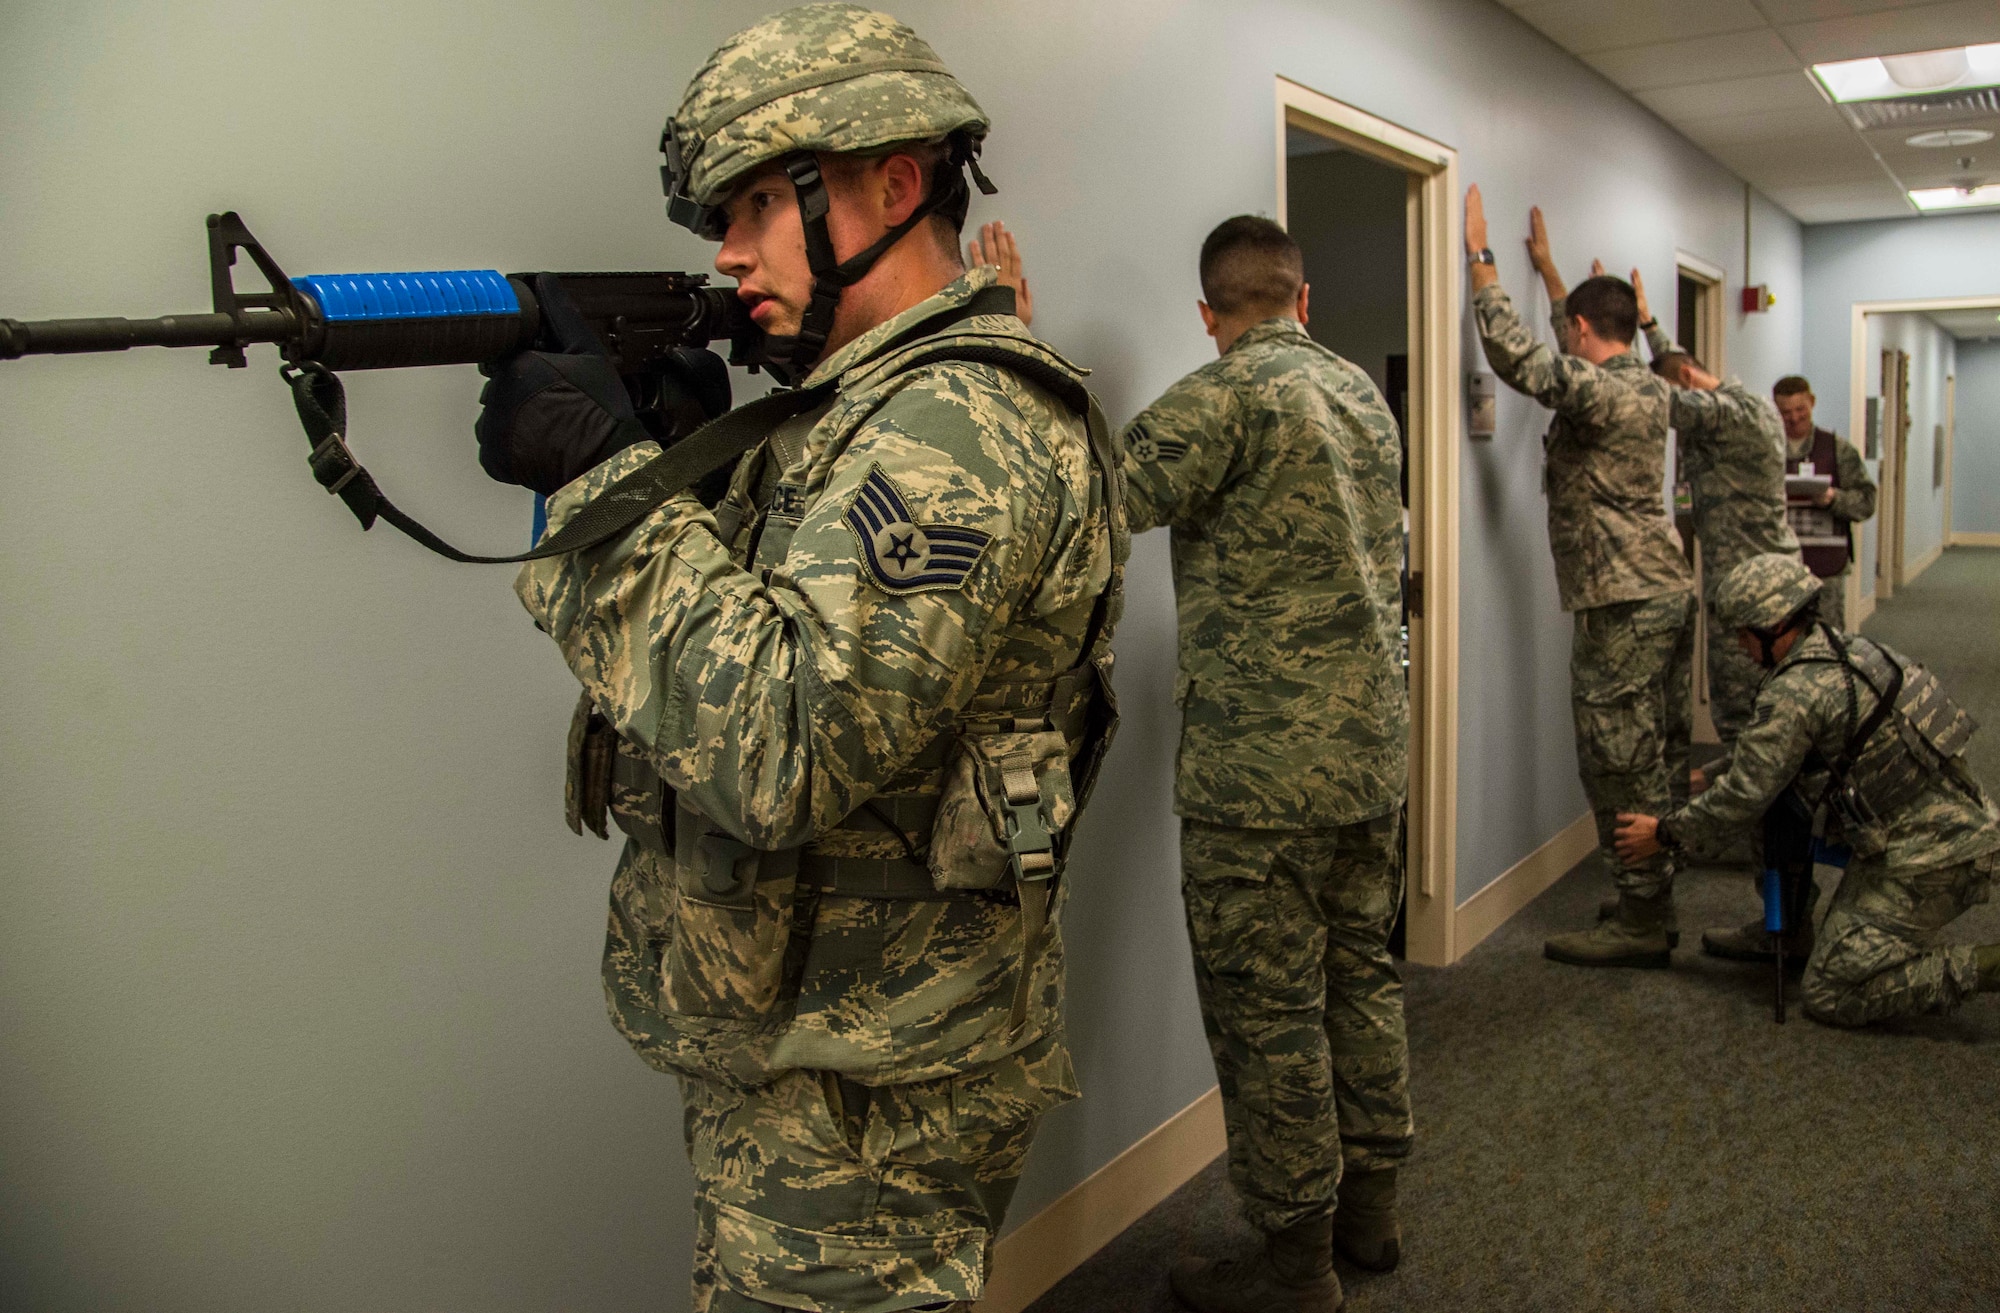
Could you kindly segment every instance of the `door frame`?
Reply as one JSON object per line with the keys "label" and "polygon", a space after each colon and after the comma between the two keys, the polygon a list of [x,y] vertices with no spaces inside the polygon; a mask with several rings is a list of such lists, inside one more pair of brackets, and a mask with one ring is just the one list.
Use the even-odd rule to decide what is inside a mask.
{"label": "door frame", "polygon": [[1701,285],[1702,290],[1697,309],[1697,333],[1707,341],[1678,344],[1699,358],[1709,373],[1727,377],[1727,311],[1725,287],[1727,273],[1722,267],[1686,251],[1676,249],[1675,256],[1677,274],[1685,274]]}
{"label": "door frame", "polygon": [[[1849,439],[1865,452],[1865,435],[1857,442],[1854,426],[1865,423],[1865,402],[1869,364],[1867,360],[1866,319],[1873,315],[1976,309],[2000,309],[2000,292],[1981,295],[1919,299],[1901,299],[1851,302],[1850,311],[1849,405]],[[1893,476],[1890,441],[1889,398],[1883,398],[1883,448],[1876,475],[1878,486],[1878,512],[1874,520],[1878,582],[1877,602],[1892,595],[1896,582],[1883,575],[1881,564],[1894,539],[1884,532],[1884,510],[1900,522],[1902,507],[1899,500],[1891,506],[1889,482]],[[1858,626],[1863,618],[1860,569],[1848,571],[1845,601],[1850,624]],[[1953,475],[1948,452],[1946,470],[1947,488]],[[1896,488],[1895,495],[1900,498],[1903,490]]]}
{"label": "door frame", "polygon": [[1941,546],[1949,549],[1953,533],[1953,469],[1955,453],[1956,381],[1955,371],[1945,377],[1945,416],[1940,437],[1941,445],[1942,483],[1941,490],[1942,501]]}
{"label": "door frame", "polygon": [[[1683,250],[1675,250],[1677,279],[1676,294],[1678,303],[1679,277],[1684,275],[1700,287],[1696,308],[1696,341],[1677,344],[1700,360],[1708,372],[1727,378],[1727,308],[1725,296],[1726,271],[1722,267]],[[1700,744],[1720,744],[1720,736],[1713,719],[1706,650],[1710,639],[1706,606],[1696,606],[1692,672],[1693,739]],[[1698,539],[1692,551],[1698,598],[1707,596],[1701,573],[1705,568]]]}
{"label": "door frame", "polygon": [[1418,964],[1447,965],[1461,953],[1457,923],[1456,868],[1459,629],[1459,457],[1462,433],[1460,212],[1456,150],[1279,75],[1275,80],[1277,222],[1287,224],[1287,127],[1300,127],[1407,173],[1410,390],[1407,416],[1410,496],[1409,568],[1418,605],[1411,607],[1410,642],[1411,733],[1407,836],[1407,957]]}

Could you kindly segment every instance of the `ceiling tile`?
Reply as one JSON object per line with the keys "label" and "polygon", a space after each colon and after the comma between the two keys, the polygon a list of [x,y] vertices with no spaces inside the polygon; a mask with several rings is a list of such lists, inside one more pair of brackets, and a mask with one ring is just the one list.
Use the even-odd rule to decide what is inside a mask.
{"label": "ceiling tile", "polygon": [[1671,122],[1692,122],[1710,118],[1726,118],[1766,112],[1812,109],[1826,104],[1807,73],[1798,71],[1676,87],[1633,92],[1638,100]]}
{"label": "ceiling tile", "polygon": [[[1940,3],[1940,0],[1753,0],[1770,22],[1780,25],[1869,14],[1889,10],[1918,7]],[[1524,0],[1500,0],[1511,8],[1517,8]]]}
{"label": "ceiling tile", "polygon": [[1625,89],[1640,90],[1724,80],[1764,74],[1791,72],[1799,68],[1798,60],[1776,32],[1766,29],[1604,51],[1584,57],[1587,62]]}
{"label": "ceiling tile", "polygon": [[1774,111],[1723,118],[1688,120],[1676,125],[1683,134],[1707,149],[1752,142],[1830,140],[1853,140],[1854,134],[1843,118],[1828,105],[1814,108]]}
{"label": "ceiling tile", "polygon": [[1882,167],[1870,152],[1850,137],[1846,142],[1836,138],[1830,141],[1741,143],[1714,148],[1710,152],[1725,165],[1760,186],[1781,187],[1866,181],[1885,178]]}
{"label": "ceiling tile", "polygon": [[1968,170],[1958,168],[1952,158],[1912,158],[1913,152],[1892,158],[1885,157],[1884,162],[1890,172],[1903,187],[1911,189],[1956,186],[1971,181],[1981,185],[2000,180],[2000,166],[1990,155]]}
{"label": "ceiling tile", "polygon": [[1910,217],[1916,212],[1886,178],[1878,182],[1769,188],[1760,188],[1769,198],[1804,223],[1825,223],[1869,219]]}
{"label": "ceiling tile", "polygon": [[1992,0],[1950,0],[1940,3],[1782,27],[1781,34],[1806,63],[1814,63],[2000,41],[2000,4]]}
{"label": "ceiling tile", "polygon": [[1518,8],[1519,15],[1572,53],[1584,54],[1611,49],[1673,41],[1701,35],[1767,29],[1767,23],[1750,0],[1624,0],[1620,3],[1607,3],[1603,0],[1543,0]]}

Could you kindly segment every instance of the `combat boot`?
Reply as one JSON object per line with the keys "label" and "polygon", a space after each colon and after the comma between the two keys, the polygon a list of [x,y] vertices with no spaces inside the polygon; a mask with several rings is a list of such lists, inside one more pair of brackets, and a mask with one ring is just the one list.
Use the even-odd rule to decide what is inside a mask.
{"label": "combat boot", "polygon": [[[1669,949],[1678,949],[1680,940],[1677,912],[1673,904],[1669,901],[1665,926]],[[1614,918],[1617,914],[1619,906],[1619,899],[1616,895],[1600,902],[1597,919],[1601,922]]]}
{"label": "combat boot", "polygon": [[[1720,928],[1705,930],[1702,935],[1703,953],[1726,960],[1769,964],[1774,961],[1775,952],[1761,916],[1736,929]],[[1819,889],[1814,885],[1806,896],[1805,914],[1796,928],[1784,936],[1784,948],[1787,965],[1801,972],[1815,944],[1814,915],[1819,896]]]}
{"label": "combat boot", "polygon": [[1390,1167],[1367,1171],[1348,1169],[1339,1182],[1337,1207],[1333,1220],[1332,1244],[1339,1253],[1360,1268],[1375,1272],[1391,1272],[1398,1264],[1400,1256],[1400,1229],[1397,1212],[1397,1168]]}
{"label": "combat boot", "polygon": [[1322,1216],[1266,1236],[1262,1248],[1253,1254],[1242,1258],[1181,1260],[1170,1272],[1170,1286],[1181,1302],[1200,1313],[1338,1313],[1345,1301],[1341,1285],[1331,1266],[1332,1216]]}
{"label": "combat boot", "polygon": [[1630,894],[1621,894],[1618,913],[1589,930],[1554,936],[1545,942],[1545,956],[1551,960],[1585,967],[1668,968],[1671,964],[1671,950],[1665,927],[1671,907],[1670,893],[1644,899]]}

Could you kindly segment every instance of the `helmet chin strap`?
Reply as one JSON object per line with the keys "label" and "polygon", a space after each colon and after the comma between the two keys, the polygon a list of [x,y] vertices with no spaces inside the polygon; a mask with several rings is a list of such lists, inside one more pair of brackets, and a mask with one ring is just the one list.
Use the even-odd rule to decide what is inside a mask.
{"label": "helmet chin strap", "polygon": [[1782,626],[1777,629],[1746,627],[1758,646],[1758,661],[1760,666],[1767,670],[1775,669],[1777,659],[1774,650],[1775,645],[1782,637],[1785,631]]}
{"label": "helmet chin strap", "polygon": [[930,191],[905,220],[891,228],[868,247],[843,261],[837,258],[828,225],[830,198],[816,154],[800,151],[785,158],[784,167],[793,184],[801,217],[809,266],[814,279],[810,298],[796,336],[767,335],[766,354],[796,380],[807,375],[825,352],[842,292],[866,276],[882,256],[933,212],[944,210],[962,215],[970,197],[962,167],[970,165],[984,195],[998,190],[982,174],[964,143],[955,141],[949,158],[935,172]]}

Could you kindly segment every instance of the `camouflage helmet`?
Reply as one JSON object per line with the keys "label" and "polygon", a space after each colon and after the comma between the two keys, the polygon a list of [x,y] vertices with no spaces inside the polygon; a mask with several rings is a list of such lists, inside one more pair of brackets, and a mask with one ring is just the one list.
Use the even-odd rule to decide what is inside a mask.
{"label": "camouflage helmet", "polygon": [[927,44],[895,17],[851,3],[818,3],[786,10],[739,32],[724,43],[693,78],[662,136],[663,172],[672,220],[704,235],[714,235],[716,209],[737,181],[762,165],[806,153],[862,153],[901,142],[954,140],[967,163],[990,126],[988,117]]}
{"label": "camouflage helmet", "polygon": [[1749,558],[1731,569],[1717,585],[1713,605],[1717,622],[1731,630],[1774,631],[1818,595],[1822,582],[1794,555],[1768,553]]}

